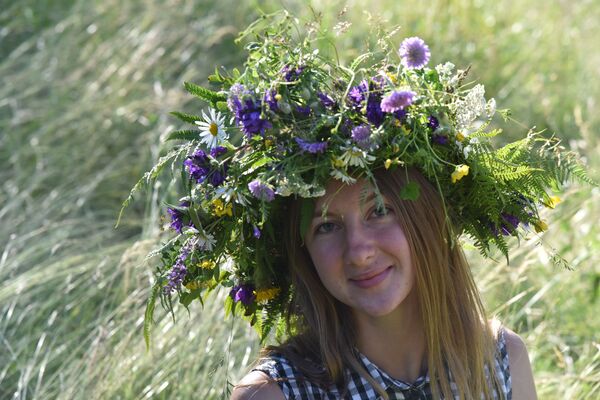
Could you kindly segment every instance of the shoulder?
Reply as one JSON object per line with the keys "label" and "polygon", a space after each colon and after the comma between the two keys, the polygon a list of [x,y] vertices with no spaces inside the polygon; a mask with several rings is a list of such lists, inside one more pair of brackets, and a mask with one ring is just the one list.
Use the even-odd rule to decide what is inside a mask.
{"label": "shoulder", "polygon": [[265,373],[261,371],[254,370],[249,373],[235,386],[230,400],[249,400],[253,399],[276,400],[285,400],[284,394],[278,385]]}
{"label": "shoulder", "polygon": [[526,346],[522,338],[510,329],[504,327],[503,332],[508,354],[510,372],[512,384],[513,399],[520,400],[538,399],[537,398],[531,365]]}

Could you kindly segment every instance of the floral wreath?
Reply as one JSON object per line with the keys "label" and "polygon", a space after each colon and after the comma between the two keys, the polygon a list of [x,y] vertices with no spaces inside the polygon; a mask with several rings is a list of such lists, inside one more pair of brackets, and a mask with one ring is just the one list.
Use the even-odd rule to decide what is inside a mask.
{"label": "floral wreath", "polygon": [[[466,74],[449,62],[429,68],[430,51],[426,43],[416,36],[402,40],[398,52],[388,46],[359,56],[347,67],[323,56],[313,48],[316,40],[309,33],[293,40],[292,29],[298,27],[286,13],[263,29],[259,20],[239,36],[241,40],[254,34],[256,38],[247,45],[248,56],[244,71],[216,72],[208,78],[215,90],[185,82],[185,89],[209,105],[201,116],[177,112],[171,113],[196,128],[172,132],[167,139],[183,142],[164,157],[138,182],[123,206],[127,205],[140,187],[156,178],[166,165],[181,162],[184,192],[178,204],[167,206],[174,237],[152,254],[161,258],[146,314],[145,335],[147,342],[156,299],[160,297],[170,310],[174,293],[185,307],[223,285],[228,288],[226,311],[244,316],[258,329],[263,340],[280,318],[292,295],[281,239],[282,198],[312,199],[324,195],[326,182],[332,178],[350,184],[361,176],[376,185],[373,170],[415,167],[438,189],[456,234],[469,236],[484,256],[491,256],[491,248],[498,248],[508,258],[507,236],[524,237],[527,232],[548,229],[538,212],[540,205],[553,208],[560,199],[552,194],[572,175],[592,184],[574,153],[564,151],[555,138],[547,139],[531,130],[525,138],[494,149],[490,140],[502,131],[489,128],[496,113],[508,118],[508,111],[496,111],[495,101],[484,98],[484,85],[463,85]],[[410,182],[400,189],[400,198],[410,201],[419,197],[419,184]],[[300,227],[305,227],[313,212],[310,200],[302,208]]]}

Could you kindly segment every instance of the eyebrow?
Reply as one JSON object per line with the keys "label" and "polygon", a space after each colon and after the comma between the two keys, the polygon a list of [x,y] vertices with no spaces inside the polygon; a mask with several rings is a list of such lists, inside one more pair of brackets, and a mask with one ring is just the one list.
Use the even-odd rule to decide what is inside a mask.
{"label": "eyebrow", "polygon": [[[320,212],[316,206],[315,208],[313,218],[319,218],[323,216],[325,217],[332,216],[338,216],[338,214],[336,213],[330,212],[328,211],[327,213],[323,214],[323,207],[320,208]],[[368,203],[372,201],[377,197],[375,193],[376,192],[371,192],[364,200],[364,204]]]}

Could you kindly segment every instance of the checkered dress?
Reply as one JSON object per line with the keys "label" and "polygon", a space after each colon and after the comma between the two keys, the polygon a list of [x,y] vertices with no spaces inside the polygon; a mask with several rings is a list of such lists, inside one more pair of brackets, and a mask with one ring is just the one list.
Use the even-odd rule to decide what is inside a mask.
{"label": "checkered dress", "polygon": [[[334,400],[343,398],[341,392],[336,386],[325,389],[308,381],[303,380],[299,371],[282,355],[274,355],[261,360],[253,370],[264,372],[272,379],[276,381],[282,390],[286,399]],[[427,400],[432,398],[429,374],[419,377],[414,383],[410,384],[391,377],[361,354],[360,358],[365,368],[376,382],[385,390],[391,400]],[[495,370],[505,399],[511,400],[512,394],[508,357],[503,330],[500,330],[498,341],[497,356],[495,362]],[[348,384],[345,399],[358,400],[377,399],[381,398],[369,382],[356,372],[348,370]],[[455,384],[451,382],[451,385],[455,399],[459,399]],[[498,393],[494,393],[494,398],[499,398]]]}

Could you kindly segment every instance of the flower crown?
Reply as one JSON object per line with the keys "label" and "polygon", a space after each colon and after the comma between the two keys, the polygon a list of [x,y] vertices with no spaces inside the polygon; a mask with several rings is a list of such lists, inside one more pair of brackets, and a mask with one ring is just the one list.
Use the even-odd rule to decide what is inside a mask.
{"label": "flower crown", "polygon": [[[365,53],[345,67],[314,50],[311,35],[294,40],[291,34],[291,19],[287,17],[261,30],[254,25],[241,36],[257,35],[247,47],[248,57],[244,71],[218,72],[208,78],[215,90],[185,82],[187,91],[209,104],[201,116],[173,112],[179,119],[197,126],[193,129],[172,132],[167,139],[183,141],[140,180],[134,189],[156,177],[165,165],[183,160],[182,171],[185,193],[178,204],[169,206],[170,226],[176,235],[154,254],[162,258],[146,314],[146,340],[156,299],[160,297],[170,307],[174,292],[185,307],[221,286],[228,287],[227,310],[246,316],[264,338],[289,302],[291,289],[282,244],[282,198],[314,198],[324,195],[326,182],[333,178],[349,184],[361,176],[375,184],[374,169],[416,168],[438,189],[446,208],[446,215],[459,232],[468,236],[486,257],[494,246],[509,256],[505,236],[523,237],[532,227],[537,233],[548,228],[537,212],[540,204],[553,208],[558,198],[547,193],[549,188],[556,190],[572,174],[589,181],[575,155],[560,148],[557,141],[529,131],[526,137],[495,150],[490,140],[502,131],[489,128],[496,109],[494,100],[485,100],[483,85],[463,85],[466,71],[457,71],[451,62],[429,68],[430,50],[423,40],[415,36],[402,41],[398,49]],[[411,181],[398,191],[402,199],[413,200],[419,197],[419,184]],[[303,207],[302,221],[314,210]]]}

